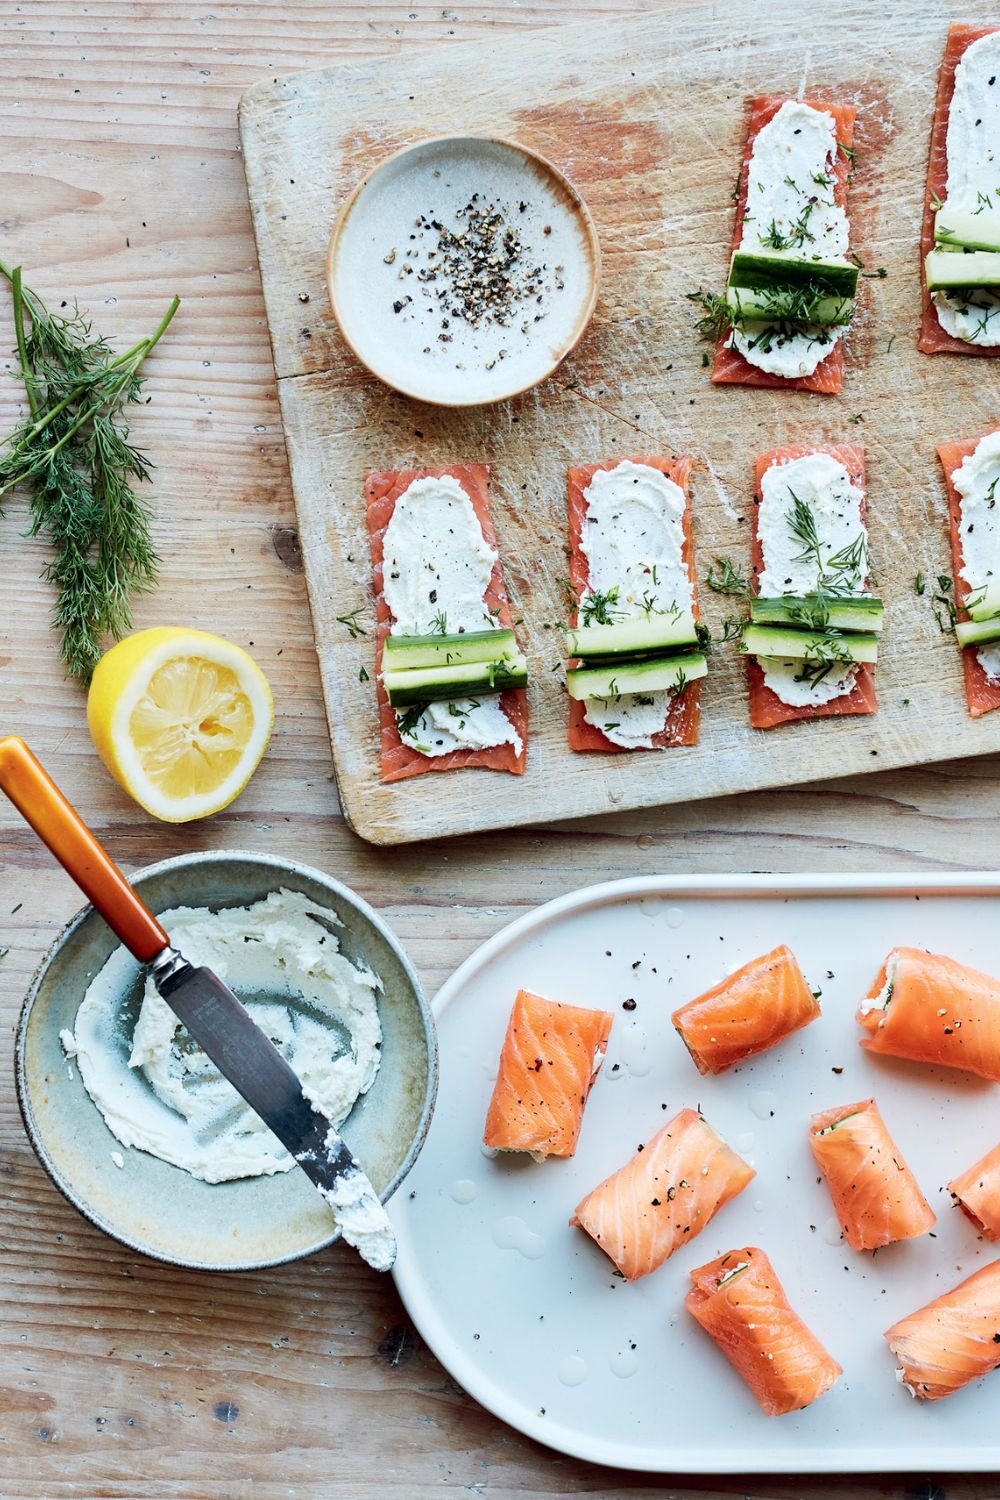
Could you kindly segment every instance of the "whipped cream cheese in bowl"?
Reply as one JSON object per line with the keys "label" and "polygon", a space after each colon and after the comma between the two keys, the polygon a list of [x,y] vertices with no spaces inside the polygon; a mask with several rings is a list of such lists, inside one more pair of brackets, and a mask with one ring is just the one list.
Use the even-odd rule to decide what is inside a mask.
{"label": "whipped cream cheese in bowl", "polygon": [[[330,1210],[278,1142],[190,1039],[134,961],[89,906],[74,918],[43,962],[23,1007],[16,1044],[17,1093],[31,1142],[57,1187],[87,1218],[131,1248],[184,1266],[216,1270],[251,1269],[295,1259],[340,1238]],[[406,956],[377,914],[348,889],[320,872],[275,857],[227,852],[183,856],[152,867],[133,879],[137,889],[190,960],[211,967],[230,985],[300,1075],[305,1091],[340,1129],[384,1203],[406,1175],[424,1142],[437,1090],[437,1048],[430,1010]]]}

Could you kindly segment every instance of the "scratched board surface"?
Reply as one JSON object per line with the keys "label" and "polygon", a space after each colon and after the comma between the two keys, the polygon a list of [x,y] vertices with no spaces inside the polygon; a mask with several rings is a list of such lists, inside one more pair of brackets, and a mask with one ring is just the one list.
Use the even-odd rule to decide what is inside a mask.
{"label": "scratched board surface", "polygon": [[[382,844],[703,797],[1000,749],[1000,713],[973,722],[966,713],[958,654],[913,578],[950,573],[944,491],[934,446],[946,438],[974,435],[1000,419],[997,362],[919,354],[918,239],[936,78],[949,22],[969,15],[948,3],[851,0],[834,8],[783,0],[762,11],[747,0],[675,5],[664,15],[592,23],[264,81],[243,95],[241,133],[336,771],[345,811],[357,833]],[[716,650],[703,691],[700,745],[656,753],[575,756],[567,747],[562,637],[551,625],[565,615],[566,464],[626,455],[689,452],[695,459],[691,493],[699,578],[717,554],[748,564],[754,455],[784,443],[863,440],[867,450],[871,559],[890,620],[878,667],[878,714],[753,731],[748,722],[745,667],[732,646]],[[331,220],[353,185],[385,154],[432,134],[498,132],[515,138],[553,158],[587,198],[601,238],[605,273],[595,320],[576,353],[540,388],[505,405],[447,412],[397,396],[365,372],[341,341],[327,304],[323,266]],[[512,604],[532,670],[528,773],[522,778],[469,769],[382,786],[374,682],[374,613],[362,487],[370,469],[490,462],[493,510]],[[844,101],[857,107],[857,162],[850,193],[853,247],[877,275],[862,279],[843,396],[711,386],[687,291],[724,285],[732,228],[732,193],[744,146],[748,97],[762,92]],[[703,616],[716,633],[733,602],[702,589]],[[366,633],[353,638],[336,617],[356,610]]]}

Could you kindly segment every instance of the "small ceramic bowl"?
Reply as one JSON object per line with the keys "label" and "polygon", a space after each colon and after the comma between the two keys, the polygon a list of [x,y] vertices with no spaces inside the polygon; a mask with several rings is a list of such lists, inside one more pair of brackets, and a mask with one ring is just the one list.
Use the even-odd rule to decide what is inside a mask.
{"label": "small ceramic bowl", "polygon": [[[300,1170],[209,1185],[141,1150],[123,1148],[108,1128],[62,1048],[59,1031],[72,1028],[83,994],[118,942],[89,905],[70,922],[42,963],[23,1006],[16,1041],[16,1081],[25,1127],[43,1166],[68,1200],[99,1228],[131,1248],[167,1262],[203,1270],[249,1270],[282,1263],[323,1248],[340,1237],[328,1209]],[[346,957],[371,967],[384,983],[378,1009],[383,1033],[380,1068],[371,1089],[358,1102],[341,1129],[383,1201],[390,1197],[414,1163],[425,1138],[436,1097],[438,1066],[434,1024],[417,977],[396,939],[374,911],[345,886],[319,872],[282,859],[238,852],[185,855],[147,868],[132,882],[155,914],[183,905],[220,909],[251,904],[282,888],[300,892],[339,918],[338,938]],[[131,964],[118,1003],[126,1022],[138,1013],[145,971]]]}
{"label": "small ceramic bowl", "polygon": [[[600,250],[591,216],[580,194],[549,161],[520,144],[497,137],[438,137],[401,150],[380,163],[352,192],[335,223],[328,250],[327,277],[332,309],[347,344],[372,373],[396,390],[425,402],[450,407],[477,406],[507,399],[545,380],[578,343],[593,313],[600,279]],[[483,283],[495,274],[499,287],[482,296]],[[462,294],[462,281],[474,291]]]}

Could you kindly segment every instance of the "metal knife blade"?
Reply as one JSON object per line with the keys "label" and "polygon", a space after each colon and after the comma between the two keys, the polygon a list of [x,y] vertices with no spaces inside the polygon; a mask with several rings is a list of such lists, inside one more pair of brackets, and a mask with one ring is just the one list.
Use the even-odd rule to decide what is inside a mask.
{"label": "metal knife blade", "polygon": [[152,962],[151,969],[157,989],[197,1043],[288,1150],[331,1208],[342,1234],[376,1270],[389,1270],[395,1260],[396,1242],[389,1220],[365,1173],[336,1129],[304,1094],[298,1076],[230,989],[208,968],[191,966],[175,949],[167,948]]}

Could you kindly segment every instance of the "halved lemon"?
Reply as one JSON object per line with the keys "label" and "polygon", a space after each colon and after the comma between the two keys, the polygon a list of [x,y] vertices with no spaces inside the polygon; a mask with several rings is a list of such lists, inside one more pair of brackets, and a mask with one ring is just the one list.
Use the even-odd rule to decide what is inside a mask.
{"label": "halved lemon", "polygon": [[242,649],[212,634],[185,628],[151,628],[127,637],[106,653],[94,672],[87,703],[88,724],[96,749],[112,775],[143,808],[164,821],[181,823],[219,812],[237,797],[253,774],[267,746],[273,724],[273,700],[267,680],[252,658]]}

